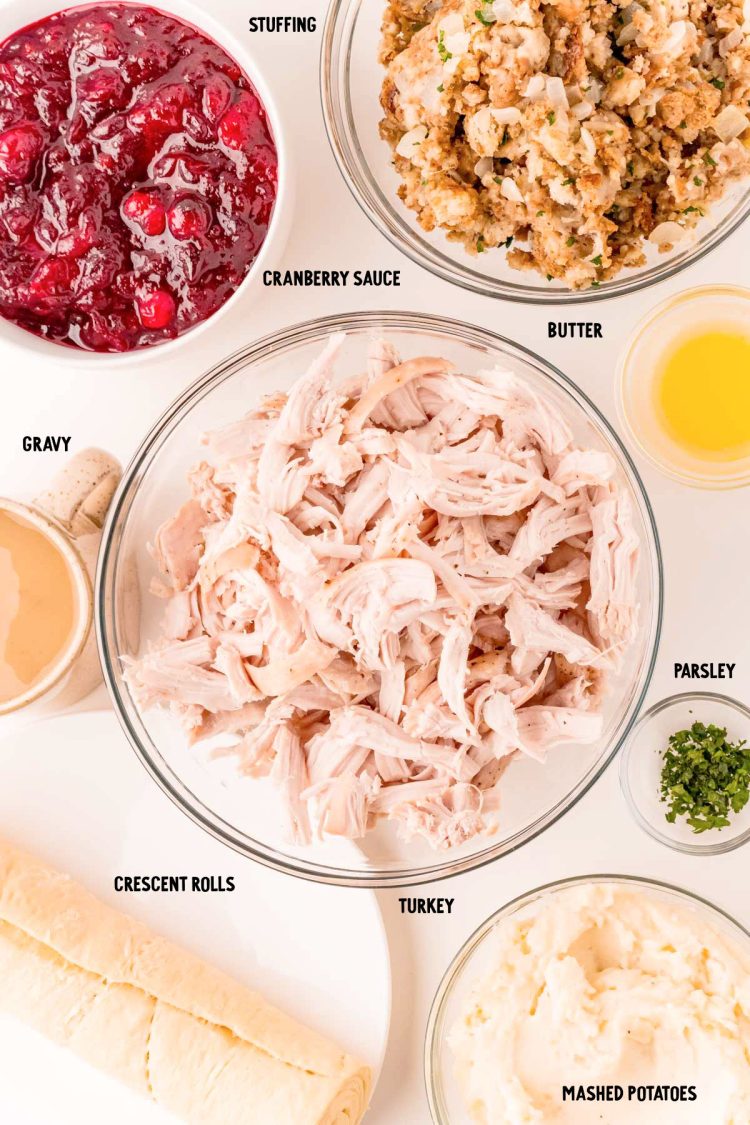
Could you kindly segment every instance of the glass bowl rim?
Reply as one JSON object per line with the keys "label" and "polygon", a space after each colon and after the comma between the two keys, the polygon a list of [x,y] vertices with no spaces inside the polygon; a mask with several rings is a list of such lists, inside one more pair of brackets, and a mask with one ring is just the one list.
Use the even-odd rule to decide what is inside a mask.
{"label": "glass bowl rim", "polygon": [[699,856],[711,856],[725,854],[747,843],[750,838],[750,826],[741,834],[733,838],[703,843],[692,843],[675,840],[665,833],[659,832],[644,816],[633,794],[630,778],[630,767],[634,760],[634,748],[637,735],[646,728],[655,716],[677,705],[696,700],[720,703],[741,714],[750,722],[750,708],[733,698],[722,693],[706,691],[693,691],[681,693],[675,693],[658,701],[640,714],[629,731],[624,741],[619,766],[620,786],[630,813],[637,825],[650,837],[659,843],[683,854]]}
{"label": "glass bowl rim", "polygon": [[[397,310],[346,312],[299,322],[265,335],[230,354],[189,385],[161,414],[140,443],[126,469],[111,504],[103,532],[96,577],[96,634],[104,680],[115,712],[130,745],[148,773],[175,805],[195,823],[233,850],[278,871],[315,882],[354,887],[376,888],[414,886],[436,881],[479,868],[520,848],[573,809],[609,766],[640,713],[655,667],[661,635],[664,603],[663,557],[654,513],[639,472],[618,434],[592,400],[563,372],[530,349],[488,329],[438,315]],[[285,854],[253,840],[253,847],[238,838],[238,830],[209,809],[203,811],[182,796],[160,769],[130,722],[130,715],[120,687],[119,656],[114,647],[113,598],[118,556],[115,540],[128,518],[120,516],[138,494],[141,470],[150,468],[162,445],[176,430],[180,422],[212,389],[233,376],[239,367],[266,360],[280,350],[322,339],[336,331],[375,329],[417,331],[448,336],[460,345],[482,347],[513,355],[551,380],[582,412],[590,414],[602,437],[611,444],[632,487],[646,531],[654,587],[650,623],[652,646],[644,661],[638,689],[634,693],[627,722],[590,772],[554,806],[508,840],[464,857],[448,858],[439,865],[372,871],[347,871]]]}
{"label": "glass bowl rim", "polygon": [[706,283],[680,291],[664,299],[644,314],[631,331],[620,354],[616,375],[617,390],[616,407],[618,418],[631,443],[647,461],[663,475],[686,486],[705,491],[730,491],[748,486],[750,482],[750,458],[746,458],[745,470],[739,475],[722,479],[681,471],[662,459],[641,439],[638,428],[628,407],[627,391],[634,376],[631,369],[635,350],[645,335],[656,327],[660,318],[682,305],[687,305],[713,295],[735,295],[750,304],[750,287],[731,283]]}
{"label": "glass bowl rim", "polygon": [[500,922],[512,917],[526,906],[547,896],[587,884],[614,884],[665,893],[673,896],[717,916],[750,945],[750,929],[741,923],[726,910],[703,896],[682,886],[664,880],[619,873],[595,873],[561,878],[520,893],[495,911],[477,926],[456,952],[441,978],[430,1007],[423,1045],[423,1073],[428,1103],[433,1125],[451,1125],[443,1113],[439,1098],[442,1072],[439,1055],[438,1033],[443,1030],[446,1004],[463,969],[474,953]]}
{"label": "glass bowl rim", "polygon": [[[342,65],[348,75],[352,36],[343,39],[341,24],[356,4],[357,14],[366,0],[330,0],[321,37],[319,69],[320,98],[325,129],[334,159],[346,185],[360,209],[387,240],[410,260],[442,280],[487,297],[520,303],[542,305],[569,304],[591,304],[635,293],[667,280],[699,262],[735,232],[750,215],[750,182],[738,199],[732,211],[708,230],[680,260],[668,260],[633,275],[619,276],[599,288],[576,290],[557,288],[548,291],[529,285],[494,279],[451,259],[447,254],[426,242],[398,213],[376,185],[354,131],[354,147],[344,135],[343,118],[354,128],[350,106],[342,106],[334,76],[340,78]],[[339,50],[333,50],[340,38]]]}

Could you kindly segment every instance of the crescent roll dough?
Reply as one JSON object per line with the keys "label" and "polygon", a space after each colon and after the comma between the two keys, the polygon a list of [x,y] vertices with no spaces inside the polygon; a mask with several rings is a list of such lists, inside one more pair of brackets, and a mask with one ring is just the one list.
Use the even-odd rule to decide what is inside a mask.
{"label": "crescent roll dough", "polygon": [[366,1111],[371,1085],[370,1069],[323,1037],[295,1021],[218,970],[93,897],[65,875],[0,841],[0,1007],[178,1116],[196,1125],[357,1125]]}

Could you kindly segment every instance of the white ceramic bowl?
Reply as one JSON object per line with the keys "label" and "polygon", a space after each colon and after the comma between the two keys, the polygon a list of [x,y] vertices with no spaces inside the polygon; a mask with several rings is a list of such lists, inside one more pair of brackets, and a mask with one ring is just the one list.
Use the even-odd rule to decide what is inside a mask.
{"label": "white ceramic bowl", "polygon": [[[241,67],[257,90],[267,114],[278,156],[278,181],[276,198],[269,228],[258,255],[239,287],[214,314],[173,340],[120,353],[95,352],[47,340],[17,325],[0,315],[0,339],[18,348],[33,351],[57,362],[82,366],[121,367],[173,353],[187,341],[193,342],[198,334],[215,327],[228,310],[243,300],[272,255],[276,257],[281,253],[291,226],[292,198],[289,156],[279,113],[268,83],[247,48],[206,10],[186,0],[116,0],[117,3],[151,7],[179,18],[216,41]],[[63,0],[1,0],[0,5],[0,42],[22,29],[57,12],[92,7],[93,3],[70,5]]]}

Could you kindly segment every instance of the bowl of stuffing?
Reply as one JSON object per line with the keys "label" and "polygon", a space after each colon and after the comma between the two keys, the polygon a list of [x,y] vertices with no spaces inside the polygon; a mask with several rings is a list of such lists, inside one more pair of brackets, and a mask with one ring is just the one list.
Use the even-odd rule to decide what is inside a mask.
{"label": "bowl of stuffing", "polygon": [[661,556],[651,510],[637,471],[609,424],[566,377],[529,351],[487,331],[439,317],[393,311],[341,315],[297,325],[249,345],[198,380],[159,420],[131,462],[115,501],[101,551],[97,594],[99,641],[109,689],[126,734],[148,771],[181,809],[225,844],[276,869],[315,880],[353,885],[417,884],[473,868],[518,848],[571,808],[605,768],[636,718],[655,662],[662,608]]}
{"label": "bowl of stuffing", "polygon": [[665,279],[698,260],[736,230],[750,209],[750,36],[740,0],[718,9],[693,10],[681,2],[595,4],[580,0],[492,0],[332,0],[321,55],[322,100],[330,142],[345,180],[367,215],[397,247],[438,276],[487,296],[538,303],[590,301],[621,295]]}

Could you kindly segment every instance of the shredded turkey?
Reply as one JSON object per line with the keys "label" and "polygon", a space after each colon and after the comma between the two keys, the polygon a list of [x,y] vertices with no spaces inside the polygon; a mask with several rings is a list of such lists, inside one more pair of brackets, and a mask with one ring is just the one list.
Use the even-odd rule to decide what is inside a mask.
{"label": "shredded turkey", "polygon": [[152,553],[162,575],[153,592],[166,599],[162,640],[127,666],[127,679],[139,706],[166,706],[179,715],[192,743],[222,734],[243,776],[272,779],[283,801],[290,838],[300,845],[326,835],[363,836],[379,818],[389,818],[407,839],[419,834],[438,848],[455,846],[497,827],[504,770],[515,757],[544,762],[555,746],[594,744],[602,734],[604,689],[637,630],[638,543],[628,489],[607,451],[579,448],[560,409],[515,373],[499,367],[467,374],[440,357],[401,359],[385,341],[372,343],[367,373],[341,383],[334,374],[345,337],[336,335],[288,394],[269,397],[242,419],[203,437],[211,457],[189,473],[191,497],[156,534]]}

